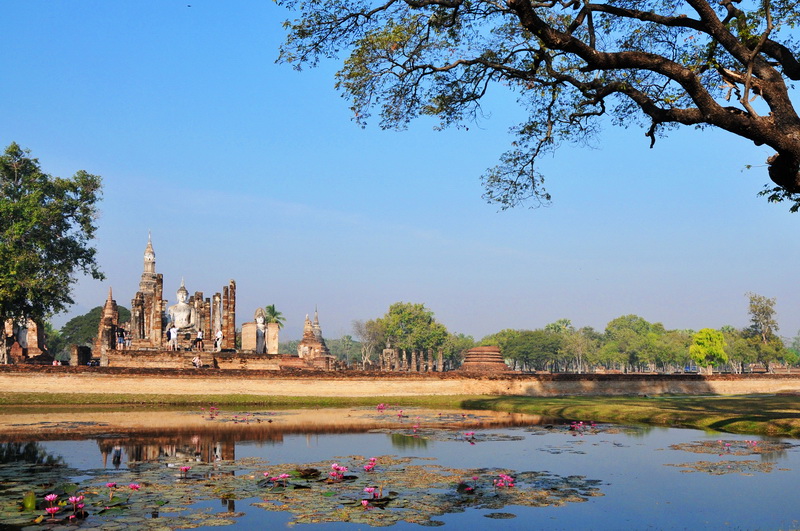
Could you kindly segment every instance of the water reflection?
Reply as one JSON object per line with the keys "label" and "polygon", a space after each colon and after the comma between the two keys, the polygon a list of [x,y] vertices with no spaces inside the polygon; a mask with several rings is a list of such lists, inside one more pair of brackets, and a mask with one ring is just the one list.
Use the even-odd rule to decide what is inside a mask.
{"label": "water reflection", "polygon": [[419,437],[420,436],[392,433],[389,435],[393,447],[399,449],[427,448],[429,443],[427,439]]}
{"label": "water reflection", "polygon": [[0,464],[4,464],[16,462],[23,462],[28,464],[45,465],[58,465],[63,464],[63,458],[50,453],[37,442],[11,442],[9,443],[0,443]]}
{"label": "water reflection", "polygon": [[[308,448],[315,447],[318,437],[329,435],[365,433],[376,429],[389,433],[392,446],[401,450],[427,448],[431,442],[429,438],[417,435],[417,428],[423,425],[426,430],[453,430],[498,428],[563,424],[555,419],[525,414],[489,412],[415,410],[412,415],[398,415],[392,412],[378,413],[374,411],[344,410],[333,409],[322,412],[315,410],[268,412],[216,411],[212,414],[193,411],[147,412],[138,414],[137,420],[146,424],[148,419],[157,420],[164,415],[171,415],[176,419],[170,428],[158,428],[115,429],[93,436],[91,432],[106,427],[99,424],[94,430],[90,422],[82,421],[62,421],[63,425],[70,425],[82,429],[63,431],[59,429],[36,433],[39,440],[58,439],[94,439],[99,450],[99,462],[104,469],[127,469],[130,463],[154,462],[170,459],[207,463],[235,460],[237,444],[282,445],[286,437],[304,436]],[[18,433],[11,438],[21,438],[26,436]]]}
{"label": "water reflection", "polygon": [[[20,489],[35,489],[38,499],[70,483],[92,499],[91,515],[82,526],[121,525],[122,515],[131,516],[130,530],[141,528],[142,519],[156,518],[163,529],[218,525],[221,518],[240,529],[282,527],[282,522],[327,521],[337,518],[335,526],[390,525],[383,517],[405,517],[395,524],[401,527],[436,523],[497,529],[515,528],[721,528],[733,521],[738,528],[794,528],[792,506],[785,504],[785,493],[792,491],[795,475],[786,471],[800,469],[800,453],[792,442],[673,429],[637,429],[588,423],[577,429],[566,423],[504,414],[470,418],[471,413],[413,413],[398,420],[396,412],[366,421],[350,410],[308,412],[317,419],[291,421],[273,413],[273,423],[233,421],[233,414],[202,418],[197,413],[183,412],[184,423],[174,422],[172,428],[109,430],[81,441],[9,442],[0,446],[0,481]],[[142,490],[132,495],[118,515],[102,514],[99,508],[109,499],[108,482],[142,484]],[[0,492],[0,521],[30,525],[36,514],[23,514],[16,509],[17,494],[5,489]],[[365,487],[385,486],[388,508],[362,508]],[[333,462],[348,466],[355,479],[326,484],[326,475]],[[496,481],[503,473],[514,477],[517,486],[498,491]],[[311,466],[321,472],[321,477],[309,481],[298,473]],[[371,456],[377,456],[377,471],[364,471],[364,465]],[[289,473],[288,488],[267,478]],[[735,493],[747,493],[748,503],[730,503]],[[64,455],[64,466],[41,467],[36,464],[60,464]],[[761,466],[765,463],[782,462],[780,466]],[[502,516],[516,521],[490,520]]]}

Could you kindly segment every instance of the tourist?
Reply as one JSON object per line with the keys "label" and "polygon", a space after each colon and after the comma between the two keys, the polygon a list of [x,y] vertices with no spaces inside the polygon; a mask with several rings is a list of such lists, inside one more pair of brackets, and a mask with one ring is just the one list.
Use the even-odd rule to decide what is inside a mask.
{"label": "tourist", "polygon": [[166,331],[167,351],[171,350],[171,329],[169,326]]}
{"label": "tourist", "polygon": [[197,350],[202,351],[204,350],[204,345],[203,338],[204,340],[204,335],[202,330],[198,330],[195,343]]}
{"label": "tourist", "polygon": [[193,366],[196,368],[201,368],[202,366],[202,362],[200,357],[199,356],[195,356],[192,360]]}
{"label": "tourist", "polygon": [[178,328],[173,324],[169,330],[169,338],[170,350],[174,351],[178,351]]}
{"label": "tourist", "polygon": [[121,328],[117,328],[117,346],[118,350],[124,350],[125,348],[125,333],[124,329],[120,327]]}

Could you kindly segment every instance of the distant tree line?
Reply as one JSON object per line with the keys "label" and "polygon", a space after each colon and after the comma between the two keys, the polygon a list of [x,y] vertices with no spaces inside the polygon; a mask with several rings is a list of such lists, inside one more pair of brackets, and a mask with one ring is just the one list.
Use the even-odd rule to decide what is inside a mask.
{"label": "distant tree line", "polygon": [[[778,334],[774,299],[748,292],[750,326],[740,329],[725,325],[719,329],[683,330],[668,330],[660,323],[652,323],[637,315],[624,315],[611,320],[602,331],[589,327],[576,328],[569,319],[560,319],[539,329],[505,329],[476,341],[472,336],[450,332],[423,303],[394,302],[382,317],[365,321],[352,321],[353,332],[336,339],[325,339],[331,354],[355,368],[375,368],[383,348],[394,348],[409,354],[413,351],[442,350],[447,368],[457,368],[461,363],[465,352],[475,346],[498,346],[508,364],[516,370],[583,373],[600,371],[673,373],[688,371],[724,371],[739,373],[751,371],[755,367],[771,372],[780,367],[787,370],[800,362],[800,333],[787,345]],[[59,331],[45,323],[46,342],[51,352],[66,357],[71,344],[92,346],[103,308],[99,306],[85,314],[71,319]],[[280,343],[279,352],[286,354],[296,353],[299,339]],[[119,306],[120,322],[128,322],[131,314],[127,308]],[[284,318],[272,306],[272,313],[281,325]]]}
{"label": "distant tree line", "polygon": [[507,362],[514,368],[525,371],[573,372],[578,373],[600,371],[672,373],[698,369],[710,372],[712,368],[737,373],[747,372],[756,366],[773,373],[777,364],[788,369],[800,361],[800,333],[788,347],[777,334],[778,326],[775,317],[775,299],[748,293],[751,325],[740,330],[728,325],[718,330],[706,328],[696,332],[692,330],[668,330],[660,323],[652,323],[637,315],[624,315],[609,322],[602,332],[591,327],[575,328],[569,319],[562,319],[536,330],[517,330],[507,329],[483,338],[479,344],[499,346]]}

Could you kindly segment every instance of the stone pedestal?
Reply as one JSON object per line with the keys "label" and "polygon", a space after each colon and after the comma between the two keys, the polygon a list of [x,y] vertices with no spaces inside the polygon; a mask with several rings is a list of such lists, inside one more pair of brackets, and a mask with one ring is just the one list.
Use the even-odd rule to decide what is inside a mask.
{"label": "stone pedestal", "polygon": [[242,337],[241,349],[245,351],[253,351],[256,349],[257,339],[257,324],[253,322],[242,323],[241,333]]}

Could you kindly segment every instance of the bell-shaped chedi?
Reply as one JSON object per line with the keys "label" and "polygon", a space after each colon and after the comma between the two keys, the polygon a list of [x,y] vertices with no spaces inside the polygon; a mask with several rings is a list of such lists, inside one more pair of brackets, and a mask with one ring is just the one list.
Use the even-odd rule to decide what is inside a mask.
{"label": "bell-shaped chedi", "polygon": [[458,370],[468,372],[495,373],[511,372],[512,370],[505,363],[499,347],[495,346],[483,346],[472,348],[466,352],[464,360],[461,366]]}

